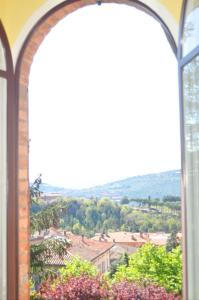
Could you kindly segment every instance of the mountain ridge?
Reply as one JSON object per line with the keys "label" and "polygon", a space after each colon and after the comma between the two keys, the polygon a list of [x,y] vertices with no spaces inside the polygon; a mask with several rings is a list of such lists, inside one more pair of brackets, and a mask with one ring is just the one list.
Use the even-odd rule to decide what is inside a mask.
{"label": "mountain ridge", "polygon": [[41,190],[45,193],[58,193],[64,196],[73,197],[83,197],[87,198],[96,197],[100,198],[104,197],[108,197],[112,199],[118,200],[125,196],[132,198],[146,198],[149,196],[152,198],[162,198],[167,195],[180,196],[180,170],[172,170],[170,171],[134,176],[101,185],[98,185],[93,187],[81,189],[69,189],[55,186],[44,183],[41,186]]}

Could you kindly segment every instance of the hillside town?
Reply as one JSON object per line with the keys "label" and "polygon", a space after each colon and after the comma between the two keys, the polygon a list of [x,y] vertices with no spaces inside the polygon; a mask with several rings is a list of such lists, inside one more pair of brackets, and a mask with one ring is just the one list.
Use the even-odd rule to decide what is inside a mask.
{"label": "hillside town", "polygon": [[[30,241],[32,246],[38,244],[45,240],[66,240],[70,246],[66,254],[60,257],[57,253],[51,252],[51,257],[45,262],[46,266],[54,268],[62,267],[71,262],[74,257],[78,257],[82,259],[91,262],[98,270],[100,274],[108,272],[112,264],[118,261],[125,253],[129,255],[135,253],[137,249],[149,242],[155,245],[161,246],[165,246],[170,234],[161,232],[157,233],[151,233],[111,232],[105,234],[97,232],[93,238],[88,238],[83,235],[76,235],[70,232],[52,227],[47,230],[42,230],[41,233],[37,232],[32,235]],[[181,239],[181,234],[178,232],[178,238]]]}

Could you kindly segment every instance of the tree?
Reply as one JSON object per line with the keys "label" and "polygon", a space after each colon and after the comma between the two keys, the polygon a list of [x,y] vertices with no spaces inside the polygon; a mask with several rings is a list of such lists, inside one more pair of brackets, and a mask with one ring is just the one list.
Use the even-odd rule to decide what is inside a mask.
{"label": "tree", "polygon": [[77,235],[79,235],[83,234],[82,230],[83,232],[82,227],[79,222],[78,222],[74,224],[72,228],[72,232]]}
{"label": "tree", "polygon": [[124,255],[122,255],[120,259],[112,263],[110,267],[110,272],[109,270],[108,275],[111,279],[115,276],[114,275],[117,271],[119,266],[122,266],[120,265],[128,267],[129,265],[129,257],[127,253],[124,253]]}
{"label": "tree", "polygon": [[122,204],[129,204],[130,201],[127,196],[126,196],[122,197],[122,198],[120,202]]}
{"label": "tree", "polygon": [[38,178],[37,177],[32,185],[31,184],[30,191],[30,195],[31,203],[35,202],[35,200],[37,200],[40,196],[41,195],[40,186],[42,182],[42,174],[40,174]]}
{"label": "tree", "polygon": [[31,263],[30,267],[32,275],[38,271],[43,271],[48,262],[49,259],[55,254],[56,254],[61,258],[63,258],[66,253],[66,249],[67,249],[71,246],[67,239],[47,239],[40,242],[41,243],[31,245],[30,252]]}
{"label": "tree", "polygon": [[[69,246],[70,248],[70,243],[65,239],[48,239],[36,244],[32,244],[30,247],[30,274],[33,282],[35,286],[46,276],[52,273],[52,271],[46,269],[46,265],[49,259],[54,255],[59,255],[59,257],[63,257],[67,253]],[[54,205],[48,207],[41,211],[37,213],[32,215],[30,219],[30,225],[31,233],[33,233],[37,230],[40,231],[43,229],[48,229],[51,225],[56,226],[58,222],[58,219],[60,215],[60,211],[62,211],[62,206],[61,208],[60,204],[55,207]],[[38,178],[34,182],[30,189],[30,201],[31,205],[35,204],[39,205],[38,200],[41,194],[40,188],[41,182],[42,184],[41,173]]]}
{"label": "tree", "polygon": [[179,246],[180,242],[176,231],[173,231],[169,237],[168,237],[166,245],[166,251],[168,252],[173,250],[174,249],[178,246]]}
{"label": "tree", "polygon": [[74,257],[71,262],[66,264],[65,267],[64,267],[60,269],[61,279],[64,280],[65,280],[72,277],[78,277],[83,275],[86,276],[92,277],[96,276],[98,272],[96,268],[91,262],[84,260],[81,259],[77,257],[77,258]]}
{"label": "tree", "polygon": [[120,281],[124,280],[133,281],[140,281],[138,282],[148,281],[152,282],[160,286],[165,287],[168,291],[172,291],[176,293],[180,293],[182,289],[182,252],[180,247],[178,247],[169,252],[166,251],[165,247],[157,246],[148,243],[143,246],[134,254],[129,257],[129,265],[127,268],[125,265],[119,266],[117,271],[113,277],[114,281]]}

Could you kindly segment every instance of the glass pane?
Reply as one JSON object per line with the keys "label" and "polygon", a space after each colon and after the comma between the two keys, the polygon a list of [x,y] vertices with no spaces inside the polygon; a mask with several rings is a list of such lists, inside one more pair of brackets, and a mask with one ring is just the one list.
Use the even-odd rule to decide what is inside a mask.
{"label": "glass pane", "polygon": [[6,220],[7,212],[7,179],[6,181],[7,175],[7,167],[6,160],[7,162],[6,151],[7,153],[6,146],[7,142],[6,133],[6,121],[7,97],[7,93],[6,80],[0,77],[0,170],[1,168],[0,177],[0,299],[5,300],[7,299],[6,294],[6,277],[7,272],[6,268],[7,254],[6,241],[7,243],[6,232],[6,226],[7,218]]}
{"label": "glass pane", "polygon": [[185,125],[185,162],[186,176],[185,180],[186,192],[187,218],[187,256],[188,278],[188,286],[189,300],[193,300],[198,299],[199,291],[199,274],[198,270],[199,260],[199,219],[198,215],[199,209],[199,55],[183,68],[183,88]]}
{"label": "glass pane", "polygon": [[6,69],[6,63],[5,54],[5,50],[2,43],[1,38],[0,41],[0,69],[5,71]]}
{"label": "glass pane", "polygon": [[199,0],[188,0],[187,3],[185,18],[184,28],[183,37],[183,56],[184,56],[190,52],[192,50],[198,45],[199,45],[199,21],[198,23],[199,17]]}

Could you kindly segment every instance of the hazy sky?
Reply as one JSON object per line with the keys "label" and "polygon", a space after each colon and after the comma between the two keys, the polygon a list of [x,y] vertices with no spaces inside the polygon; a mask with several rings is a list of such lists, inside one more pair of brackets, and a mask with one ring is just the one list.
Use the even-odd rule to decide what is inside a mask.
{"label": "hazy sky", "polygon": [[134,8],[125,5],[111,4],[104,4],[100,6],[94,5],[83,8],[69,15],[53,28],[44,41],[35,56],[31,69],[29,90],[30,108],[30,180],[34,179],[39,173],[43,173],[43,181],[49,183],[70,188],[78,188],[96,185],[132,176],[180,168],[179,121],[177,72],[177,62],[168,42],[160,26],[153,18]]}

